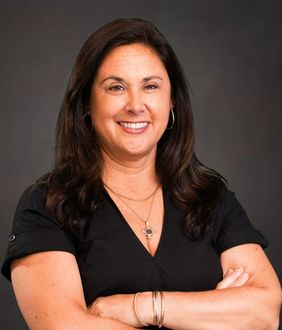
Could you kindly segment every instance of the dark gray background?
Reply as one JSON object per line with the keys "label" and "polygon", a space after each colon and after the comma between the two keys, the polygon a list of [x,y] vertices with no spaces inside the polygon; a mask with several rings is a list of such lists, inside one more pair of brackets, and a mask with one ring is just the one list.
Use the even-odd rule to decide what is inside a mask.
{"label": "dark gray background", "polygon": [[[254,225],[269,238],[271,245],[266,251],[281,279],[281,217],[282,211],[281,190],[282,164],[281,149],[282,40],[281,1],[131,1],[49,1],[28,0],[9,1],[1,1],[0,9],[1,71],[0,77],[1,91],[0,105],[1,113],[0,127],[1,167],[0,218],[1,222],[0,258],[3,259],[14,210],[18,199],[24,188],[51,168],[53,158],[55,121],[72,64],[79,49],[86,38],[103,23],[118,17],[140,17],[152,20],[169,40],[177,53],[192,87],[196,129],[196,148],[199,158],[207,165],[217,170],[229,180],[230,186],[246,209]],[[26,329],[16,304],[10,283],[1,276],[0,280],[1,304],[0,313],[1,329]]]}

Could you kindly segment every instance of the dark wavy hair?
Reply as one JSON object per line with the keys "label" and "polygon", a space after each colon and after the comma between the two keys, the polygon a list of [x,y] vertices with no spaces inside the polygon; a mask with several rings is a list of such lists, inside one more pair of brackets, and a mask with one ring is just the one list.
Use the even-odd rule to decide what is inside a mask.
{"label": "dark wavy hair", "polygon": [[177,57],[166,39],[152,23],[139,18],[120,18],[105,24],[89,37],[81,49],[74,64],[57,122],[56,159],[53,170],[38,182],[47,184],[47,207],[60,221],[76,235],[82,234],[86,224],[97,207],[102,200],[104,187],[101,177],[103,161],[101,152],[95,131],[91,130],[91,121],[88,115],[91,87],[99,67],[106,55],[116,47],[136,43],[142,43],[155,50],[165,67],[170,80],[172,97],[174,105],[175,121],[173,129],[165,131],[157,145],[156,171],[163,187],[168,190],[175,203],[185,211],[184,231],[188,238],[193,239],[199,238],[208,226],[216,206],[219,195],[226,182],[222,176],[215,171],[203,165],[197,158],[194,151],[194,127],[192,110],[186,81]]}

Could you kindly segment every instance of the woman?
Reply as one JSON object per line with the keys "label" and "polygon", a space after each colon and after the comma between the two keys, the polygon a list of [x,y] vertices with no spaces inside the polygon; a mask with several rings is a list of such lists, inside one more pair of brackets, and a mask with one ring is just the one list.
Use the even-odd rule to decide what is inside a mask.
{"label": "woman", "polygon": [[251,225],[244,210],[219,174],[200,163],[194,152],[194,132],[192,112],[186,85],[178,60],[168,43],[152,23],[137,19],[118,19],[103,26],[88,39],[80,51],[73,69],[58,120],[56,163],[54,169],[25,191],[19,202],[7,253],[2,270],[5,277],[11,277],[18,303],[29,327],[34,329],[130,329],[145,326],[181,329],[277,329],[281,295],[281,289],[276,275],[262,249],[267,245],[266,239]]}

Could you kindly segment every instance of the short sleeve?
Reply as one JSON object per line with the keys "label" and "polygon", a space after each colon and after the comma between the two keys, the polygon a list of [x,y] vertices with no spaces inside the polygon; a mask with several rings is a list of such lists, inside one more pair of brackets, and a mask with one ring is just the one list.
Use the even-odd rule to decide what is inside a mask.
{"label": "short sleeve", "polygon": [[6,255],[1,270],[2,274],[8,279],[11,280],[10,267],[11,263],[14,259],[23,257],[34,253],[46,251],[66,251],[75,254],[74,240],[70,232],[67,231],[57,219],[51,215],[46,208],[45,204],[46,198],[46,191],[43,187],[37,186],[38,187],[31,186],[24,192],[19,201],[15,213],[11,233],[8,239],[8,245]]}
{"label": "short sleeve", "polygon": [[221,199],[221,204],[219,207],[214,220],[214,225],[216,234],[215,243],[219,254],[228,249],[238,245],[250,243],[255,243],[261,245],[262,248],[266,248],[268,245],[268,241],[266,237],[258,230],[253,226],[246,212],[240,203],[237,199],[234,192],[231,191],[226,188]]}

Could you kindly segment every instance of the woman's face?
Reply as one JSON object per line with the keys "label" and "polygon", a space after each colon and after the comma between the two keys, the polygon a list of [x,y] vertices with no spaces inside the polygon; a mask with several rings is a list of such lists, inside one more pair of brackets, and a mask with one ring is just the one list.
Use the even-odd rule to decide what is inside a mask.
{"label": "woman's face", "polygon": [[155,155],[157,144],[167,126],[169,116],[169,112],[172,106],[170,81],[166,70],[162,62],[154,50],[143,44],[133,44],[116,47],[105,58],[99,68],[91,90],[90,107],[90,111],[92,122],[102,148],[104,152],[119,159],[145,156],[150,154]]}

